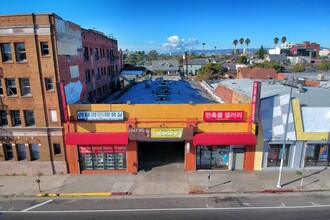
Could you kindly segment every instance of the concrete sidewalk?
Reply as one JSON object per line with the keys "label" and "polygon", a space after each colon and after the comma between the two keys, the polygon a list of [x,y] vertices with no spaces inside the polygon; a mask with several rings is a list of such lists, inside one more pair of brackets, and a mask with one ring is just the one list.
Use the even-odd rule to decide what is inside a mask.
{"label": "concrete sidewalk", "polygon": [[[98,196],[121,195],[176,195],[192,193],[238,193],[279,192],[277,186],[279,171],[215,171],[211,170],[205,171],[197,171],[193,172],[152,170],[147,172],[142,171],[135,175],[129,174],[99,174],[77,175],[65,175],[35,176],[0,176],[0,196],[5,197],[55,196]],[[301,175],[297,175],[294,171],[283,171],[280,191],[315,191],[330,190],[330,170],[320,168],[311,170],[304,171],[304,179],[301,183]],[[36,179],[40,179],[40,184],[37,183]],[[207,177],[210,173],[210,178]]]}

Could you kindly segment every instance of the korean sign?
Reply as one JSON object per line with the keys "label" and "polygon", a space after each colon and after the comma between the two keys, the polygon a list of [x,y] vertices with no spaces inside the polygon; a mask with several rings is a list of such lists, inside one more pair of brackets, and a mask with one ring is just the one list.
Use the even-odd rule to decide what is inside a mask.
{"label": "korean sign", "polygon": [[244,111],[204,111],[204,121],[243,121],[244,119]]}
{"label": "korean sign", "polygon": [[77,111],[77,119],[81,121],[123,121],[124,119],[124,115],[123,111]]}

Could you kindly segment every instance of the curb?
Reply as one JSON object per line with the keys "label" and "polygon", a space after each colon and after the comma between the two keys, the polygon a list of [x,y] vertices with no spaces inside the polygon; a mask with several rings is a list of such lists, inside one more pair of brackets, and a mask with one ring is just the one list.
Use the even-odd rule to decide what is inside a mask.
{"label": "curb", "polygon": [[131,193],[129,192],[87,192],[85,193],[42,193],[35,195],[38,197],[71,197],[88,196],[108,196],[125,195],[131,195]]}
{"label": "curb", "polygon": [[294,190],[290,189],[266,189],[261,192],[266,193],[283,193],[294,192]]}

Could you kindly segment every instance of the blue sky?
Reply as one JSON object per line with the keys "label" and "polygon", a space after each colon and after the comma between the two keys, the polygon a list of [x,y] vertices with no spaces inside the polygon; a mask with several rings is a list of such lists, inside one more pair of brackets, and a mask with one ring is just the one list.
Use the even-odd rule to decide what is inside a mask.
{"label": "blue sky", "polygon": [[[330,0],[278,0],[274,1],[268,0],[237,0],[233,1],[211,0],[177,0],[173,1],[155,0],[96,0],[92,1],[80,0],[9,0],[0,2],[0,14],[7,14],[49,12],[54,12],[64,19],[75,23],[86,29],[94,27],[106,34],[112,34],[118,41],[120,49],[134,51],[143,50],[147,52],[154,49],[161,53],[180,48],[184,51],[188,48],[203,49],[202,43],[206,43],[204,49],[234,49],[233,39],[250,38],[249,48],[274,47],[274,37],[281,39],[284,35],[288,42],[300,43],[306,41],[319,43],[323,47],[330,47]],[[238,44],[237,49],[242,45]]]}

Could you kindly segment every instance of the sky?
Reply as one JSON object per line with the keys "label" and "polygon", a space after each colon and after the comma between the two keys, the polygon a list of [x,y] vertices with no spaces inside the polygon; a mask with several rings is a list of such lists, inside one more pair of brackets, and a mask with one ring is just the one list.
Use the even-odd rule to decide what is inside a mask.
{"label": "sky", "polygon": [[[173,51],[202,50],[204,45],[204,50],[225,49],[234,49],[233,39],[251,39],[248,48],[258,49],[262,46],[266,48],[274,47],[274,38],[277,37],[281,40],[284,35],[288,42],[299,43],[306,41],[318,43],[323,47],[330,48],[330,0],[278,0],[274,1],[268,0],[237,0],[233,1],[219,0],[166,0],[96,0],[92,1],[82,0],[1,0],[0,7],[0,14],[39,13],[51,12],[57,14],[63,19],[77,24],[86,29],[95,29],[116,38],[120,49],[132,51],[145,51],[156,50],[160,53],[167,53]],[[242,46],[238,43],[237,48],[246,47],[245,42]]]}

